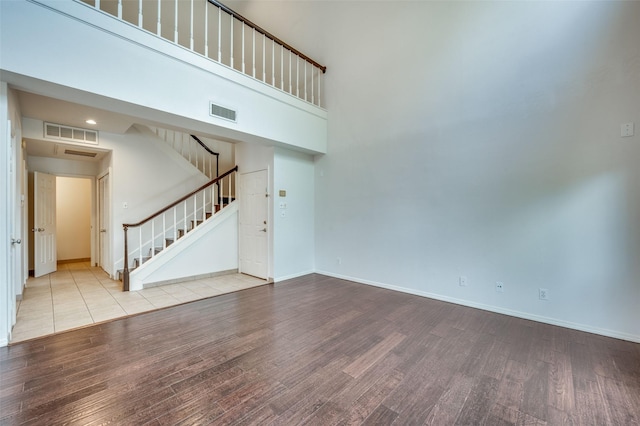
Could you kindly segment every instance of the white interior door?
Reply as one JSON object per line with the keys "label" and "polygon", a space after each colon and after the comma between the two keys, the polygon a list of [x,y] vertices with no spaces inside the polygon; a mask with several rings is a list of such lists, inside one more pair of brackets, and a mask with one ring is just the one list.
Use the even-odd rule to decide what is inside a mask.
{"label": "white interior door", "polygon": [[110,221],[109,212],[110,201],[109,194],[109,173],[99,178],[98,183],[98,227],[99,231],[98,235],[99,261],[99,266],[108,273],[110,272],[109,263],[110,232],[109,225]]}
{"label": "white interior door", "polygon": [[265,170],[240,175],[240,200],[241,204],[239,216],[240,234],[240,272],[267,280],[268,272],[268,184],[268,176]]}
{"label": "white interior door", "polygon": [[34,276],[38,277],[56,271],[57,267],[56,238],[56,177],[45,173],[34,172],[34,258]]}

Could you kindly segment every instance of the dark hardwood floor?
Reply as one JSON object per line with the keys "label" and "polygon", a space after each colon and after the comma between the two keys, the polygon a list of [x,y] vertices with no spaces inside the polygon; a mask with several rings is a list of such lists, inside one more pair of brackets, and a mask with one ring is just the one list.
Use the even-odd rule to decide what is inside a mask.
{"label": "dark hardwood floor", "polygon": [[0,348],[0,424],[77,425],[120,424],[134,425],[255,424],[332,424],[537,425],[637,425],[640,421],[640,345],[316,275],[312,275],[273,285],[260,287]]}

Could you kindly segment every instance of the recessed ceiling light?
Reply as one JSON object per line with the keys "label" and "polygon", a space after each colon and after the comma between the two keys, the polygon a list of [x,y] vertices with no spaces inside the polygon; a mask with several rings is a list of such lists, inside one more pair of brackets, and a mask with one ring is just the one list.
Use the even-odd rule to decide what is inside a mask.
{"label": "recessed ceiling light", "polygon": [[92,119],[89,119],[85,121],[87,122],[85,123],[93,125],[97,124],[97,122],[96,121]]}

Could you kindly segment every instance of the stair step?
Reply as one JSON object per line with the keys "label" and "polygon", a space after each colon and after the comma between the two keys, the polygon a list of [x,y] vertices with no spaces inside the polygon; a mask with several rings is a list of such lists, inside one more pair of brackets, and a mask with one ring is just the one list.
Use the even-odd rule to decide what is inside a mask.
{"label": "stair step", "polygon": [[166,238],[165,241],[167,247],[174,243],[175,240],[172,238]]}
{"label": "stair step", "polygon": [[[134,265],[133,269],[137,268],[137,267],[141,266],[140,259],[141,258],[137,257],[135,258],[134,259]],[[143,264],[150,259],[151,259],[151,256],[143,256],[142,259],[142,264]]]}

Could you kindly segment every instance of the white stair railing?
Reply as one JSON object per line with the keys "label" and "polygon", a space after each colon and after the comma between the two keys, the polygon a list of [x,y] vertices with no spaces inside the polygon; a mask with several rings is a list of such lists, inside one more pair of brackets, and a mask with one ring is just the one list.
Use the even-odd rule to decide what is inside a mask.
{"label": "white stair railing", "polygon": [[190,50],[197,54],[226,66],[317,106],[322,107],[324,100],[321,94],[323,90],[322,78],[326,68],[223,4],[216,0],[74,0],[90,5],[101,11]]}
{"label": "white stair railing", "polygon": [[201,172],[211,180],[218,176],[219,154],[212,151],[201,141],[192,135],[177,131],[149,126],[153,133],[161,139],[182,156]]}
{"label": "white stair railing", "polygon": [[162,252],[181,238],[191,232],[235,200],[235,192],[238,166],[234,168],[209,182],[137,223],[123,224],[124,234],[124,256],[123,283],[124,291],[129,291],[129,276],[131,268],[135,269]]}

